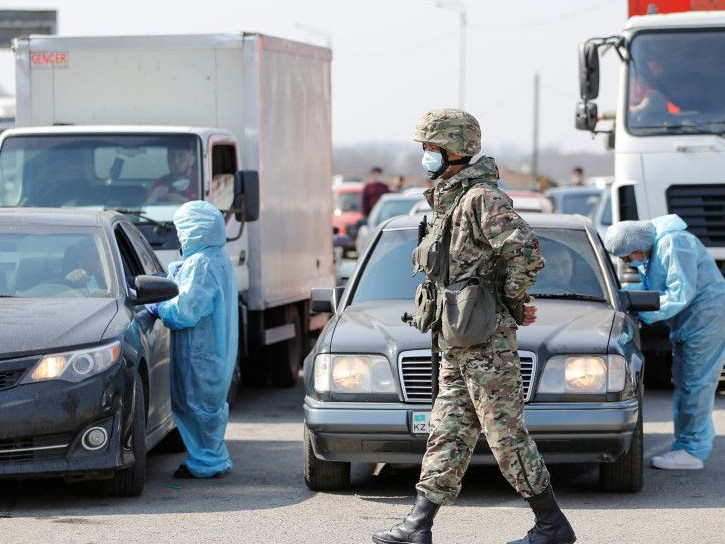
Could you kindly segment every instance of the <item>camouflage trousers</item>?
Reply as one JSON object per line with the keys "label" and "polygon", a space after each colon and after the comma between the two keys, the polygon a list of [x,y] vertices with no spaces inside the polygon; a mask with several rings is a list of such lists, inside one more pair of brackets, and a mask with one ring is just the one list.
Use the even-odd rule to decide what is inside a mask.
{"label": "camouflage trousers", "polygon": [[416,487],[431,501],[440,504],[451,504],[461,490],[461,481],[467,469],[475,446],[482,431],[503,475],[522,497],[527,498],[542,493],[549,484],[550,476],[544,462],[526,428],[524,418],[523,389],[518,357],[515,330],[507,329],[493,335],[487,342],[473,348],[462,348],[443,350],[439,378],[439,391],[431,415],[431,429],[423,461],[420,480]]}

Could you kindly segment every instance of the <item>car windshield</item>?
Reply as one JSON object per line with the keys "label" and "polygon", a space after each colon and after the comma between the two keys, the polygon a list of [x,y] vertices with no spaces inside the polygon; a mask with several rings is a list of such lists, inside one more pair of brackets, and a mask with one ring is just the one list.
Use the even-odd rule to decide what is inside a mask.
{"label": "car windshield", "polygon": [[632,40],[629,68],[627,116],[627,128],[634,135],[688,134],[711,133],[722,134],[725,130],[725,95],[722,91],[725,86],[725,71],[722,66],[725,55],[725,30],[709,30],[696,32],[663,31],[643,33]]}
{"label": "car windshield", "polygon": [[[529,290],[530,294],[537,297],[607,301],[605,282],[593,247],[584,230],[553,228],[536,229],[547,265],[539,274],[535,283]],[[422,280],[422,274],[412,275],[412,253],[417,244],[417,230],[413,229],[384,230],[377,240],[362,271],[353,295],[352,303],[370,300],[398,299],[413,300],[416,288]]]}
{"label": "car windshield", "polygon": [[398,215],[403,215],[408,214],[412,207],[418,202],[422,200],[422,196],[416,196],[418,197],[407,199],[388,199],[382,200],[376,205],[374,210],[370,213],[369,225],[378,225],[387,220]]}
{"label": "car windshield", "polygon": [[579,214],[587,216],[594,210],[599,200],[599,193],[592,194],[582,189],[581,193],[574,191],[563,194],[561,198],[559,207],[556,211],[559,213],[570,214]]}
{"label": "car windshield", "polygon": [[113,281],[112,265],[98,229],[67,229],[34,227],[30,228],[14,226],[0,228],[0,297],[41,298],[72,297],[83,297],[102,298],[115,296],[116,288]]}
{"label": "car windshield", "polygon": [[[183,202],[200,198],[200,149],[198,137],[189,135],[143,135],[123,134],[71,135],[65,134],[61,136],[14,136],[6,139],[0,152],[0,207],[81,207],[97,209],[112,209],[141,211],[153,221],[171,222],[175,211]],[[130,216],[131,220],[138,221],[137,217]]]}
{"label": "car windshield", "polygon": [[343,193],[337,193],[335,201],[335,209],[341,212],[356,212],[360,211],[360,193],[356,192],[345,192]]}

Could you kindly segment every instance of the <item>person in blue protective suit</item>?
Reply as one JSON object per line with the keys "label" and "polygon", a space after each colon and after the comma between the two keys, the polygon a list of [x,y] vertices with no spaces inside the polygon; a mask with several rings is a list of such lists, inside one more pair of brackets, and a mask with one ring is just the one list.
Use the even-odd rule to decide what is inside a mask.
{"label": "person in blue protective suit", "polygon": [[652,457],[652,466],[663,469],[700,469],[710,454],[715,435],[712,417],[715,393],[725,357],[725,281],[714,260],[698,238],[686,231],[687,224],[677,215],[667,215],[648,221],[624,221],[609,227],[604,243],[607,250],[638,270],[641,283],[627,288],[653,290],[660,292],[660,310],[638,313],[645,323],[664,321],[669,325],[672,348],[672,372],[674,385],[673,412],[675,441],[667,453]]}
{"label": "person in blue protective suit", "polygon": [[171,396],[173,416],[189,455],[173,475],[177,478],[204,478],[221,476],[230,470],[232,463],[224,439],[228,416],[227,394],[231,383],[237,355],[238,325],[237,292],[236,277],[224,247],[226,240],[224,219],[220,211],[209,202],[191,201],[182,205],[174,215],[174,222],[181,245],[183,261],[171,264],[169,274],[179,285],[179,296],[158,304],[156,314],[172,330],[171,347]]}

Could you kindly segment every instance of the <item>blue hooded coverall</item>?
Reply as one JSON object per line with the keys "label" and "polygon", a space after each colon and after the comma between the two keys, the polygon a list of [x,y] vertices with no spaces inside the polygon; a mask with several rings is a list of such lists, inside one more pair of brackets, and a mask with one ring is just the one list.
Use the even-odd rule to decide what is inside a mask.
{"label": "blue hooded coverall", "polygon": [[685,231],[688,225],[678,216],[674,214],[652,219],[651,224],[656,228],[650,261],[638,267],[641,283],[628,289],[651,289],[660,292],[660,307],[658,311],[640,312],[639,316],[646,324],[664,320],[669,326],[672,349],[672,370],[674,386],[673,413],[675,441],[670,450],[683,450],[705,461],[710,454],[715,434],[712,418],[715,393],[725,357],[725,280],[712,257],[697,237]]}
{"label": "blue hooded coverall", "polygon": [[224,219],[219,210],[209,202],[191,201],[181,206],[174,215],[174,222],[181,245],[183,261],[174,278],[179,288],[179,296],[159,304],[157,311],[160,318],[172,331],[171,342],[171,399],[173,416],[189,455],[184,463],[193,476],[210,477],[229,470],[232,464],[224,439],[228,416],[227,394],[232,378],[237,355],[238,319],[236,276],[224,247],[226,240]]}

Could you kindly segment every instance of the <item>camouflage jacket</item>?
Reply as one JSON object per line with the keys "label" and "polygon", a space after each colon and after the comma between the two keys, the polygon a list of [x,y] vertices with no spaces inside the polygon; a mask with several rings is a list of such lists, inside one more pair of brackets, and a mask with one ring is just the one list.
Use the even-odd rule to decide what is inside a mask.
{"label": "camouflage jacket", "polygon": [[523,322],[523,305],[528,299],[525,292],[534,282],[539,271],[545,264],[541,255],[539,241],[532,229],[513,209],[512,200],[498,188],[498,168],[492,158],[483,157],[448,180],[443,180],[425,194],[435,213],[443,214],[455,203],[460,192],[464,190],[462,183],[464,179],[481,181],[468,190],[452,214],[449,263],[449,284],[476,275],[484,275],[501,261],[503,271],[499,286],[505,307],[500,310],[498,318],[499,326],[512,327]]}

